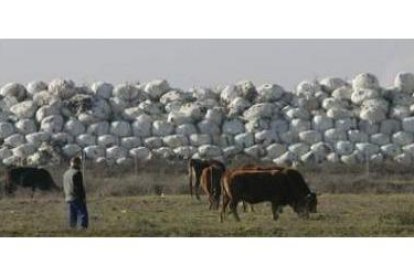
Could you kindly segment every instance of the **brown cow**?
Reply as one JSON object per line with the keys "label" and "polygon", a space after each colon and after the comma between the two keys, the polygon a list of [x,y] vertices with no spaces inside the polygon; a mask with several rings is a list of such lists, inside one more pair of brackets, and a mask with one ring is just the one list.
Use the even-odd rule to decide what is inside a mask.
{"label": "brown cow", "polygon": [[222,171],[225,171],[225,165],[221,162],[217,160],[208,160],[194,159],[190,159],[188,163],[189,179],[189,185],[191,197],[193,196],[193,192],[192,177],[194,171],[195,179],[195,194],[197,199],[200,200],[199,193],[200,179],[203,169],[208,167],[213,164],[214,164],[222,168]]}
{"label": "brown cow", "polygon": [[261,171],[253,170],[242,170],[225,173],[222,179],[223,204],[219,219],[223,221],[226,207],[230,203],[230,208],[236,220],[239,221],[240,219],[237,213],[237,203],[242,200],[252,204],[261,202],[270,201],[272,205],[272,211],[274,220],[278,220],[278,214],[282,207],[286,205],[290,205],[298,215],[305,218],[309,217],[309,212],[316,212],[316,207],[317,203],[316,194],[311,192],[300,173],[293,169],[286,169],[282,171],[278,170],[265,170]]}
{"label": "brown cow", "polygon": [[209,209],[210,210],[213,208],[218,210],[221,193],[221,186],[220,184],[221,178],[224,172],[222,166],[215,164],[213,164],[206,168],[202,171],[201,180],[201,186],[204,191],[208,196],[209,202],[210,202]]}

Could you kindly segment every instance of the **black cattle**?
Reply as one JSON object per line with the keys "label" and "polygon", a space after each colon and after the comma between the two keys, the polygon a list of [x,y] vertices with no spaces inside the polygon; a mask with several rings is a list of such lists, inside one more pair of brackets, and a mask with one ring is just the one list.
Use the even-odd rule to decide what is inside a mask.
{"label": "black cattle", "polygon": [[189,185],[191,197],[193,196],[193,186],[192,182],[193,174],[194,172],[195,178],[195,194],[197,199],[200,200],[199,192],[200,182],[201,175],[204,169],[212,165],[215,165],[219,167],[223,171],[225,171],[225,165],[221,162],[217,160],[208,160],[194,159],[190,159],[188,163],[189,179]]}
{"label": "black cattle", "polygon": [[316,212],[317,199],[315,193],[311,192],[300,173],[293,169],[286,169],[282,170],[235,170],[226,172],[222,179],[223,204],[219,219],[223,221],[225,210],[228,204],[230,204],[230,209],[238,222],[240,219],[237,213],[237,205],[239,201],[244,201],[251,204],[268,201],[272,203],[272,211],[274,220],[278,220],[278,214],[283,206],[290,205],[298,215],[305,218],[309,217],[309,212]]}
{"label": "black cattle", "polygon": [[50,174],[47,170],[41,168],[23,167],[16,167],[7,169],[5,183],[5,190],[8,194],[12,194],[18,187],[31,188],[32,192],[32,199],[36,189],[44,191],[59,190],[53,179]]}

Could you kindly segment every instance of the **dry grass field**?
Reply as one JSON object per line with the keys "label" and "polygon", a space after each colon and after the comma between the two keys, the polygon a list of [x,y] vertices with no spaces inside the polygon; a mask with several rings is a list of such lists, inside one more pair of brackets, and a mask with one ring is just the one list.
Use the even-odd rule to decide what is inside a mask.
{"label": "dry grass field", "polygon": [[[414,236],[414,178],[409,168],[371,167],[369,174],[362,167],[300,168],[312,189],[318,191],[318,213],[311,215],[310,219],[304,220],[296,216],[290,207],[285,208],[278,221],[273,221],[269,204],[265,203],[255,205],[255,212],[243,212],[240,205],[239,212],[242,221],[237,223],[231,214],[226,216],[224,223],[219,223],[219,211],[209,211],[206,196],[200,202],[189,197],[185,164],[157,164],[121,169],[113,167],[108,168],[87,166],[86,175],[86,183],[90,216],[90,228],[85,231],[73,231],[68,229],[66,223],[66,207],[61,193],[37,193],[32,202],[28,191],[18,191],[13,197],[3,196],[0,200],[0,236],[31,236],[54,237],[70,236],[141,237],[175,237],[202,237],[206,236],[221,237],[359,237],[386,236]],[[61,186],[61,175],[65,168],[55,168],[50,170],[57,183]]]}

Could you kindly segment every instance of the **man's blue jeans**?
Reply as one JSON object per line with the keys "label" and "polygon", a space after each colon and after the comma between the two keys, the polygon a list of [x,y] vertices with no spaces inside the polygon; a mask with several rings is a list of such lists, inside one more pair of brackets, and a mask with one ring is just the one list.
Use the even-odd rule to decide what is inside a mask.
{"label": "man's blue jeans", "polygon": [[82,200],[77,199],[72,201],[68,202],[69,208],[69,223],[71,228],[76,228],[79,218],[81,227],[85,229],[87,228],[89,223],[88,214],[86,203],[86,202]]}

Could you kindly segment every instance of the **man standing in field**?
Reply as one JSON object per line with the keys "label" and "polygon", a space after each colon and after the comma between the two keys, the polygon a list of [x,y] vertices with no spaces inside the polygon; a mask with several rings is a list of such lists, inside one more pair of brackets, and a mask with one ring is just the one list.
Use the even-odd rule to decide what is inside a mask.
{"label": "man standing in field", "polygon": [[85,230],[88,226],[89,221],[88,218],[88,213],[86,203],[85,189],[83,183],[83,176],[81,171],[81,167],[82,161],[80,157],[73,157],[70,162],[70,168],[64,173],[63,178],[63,185],[65,197],[65,200],[68,205],[69,213],[69,224],[71,228],[76,228],[79,217],[80,220],[80,226]]}

